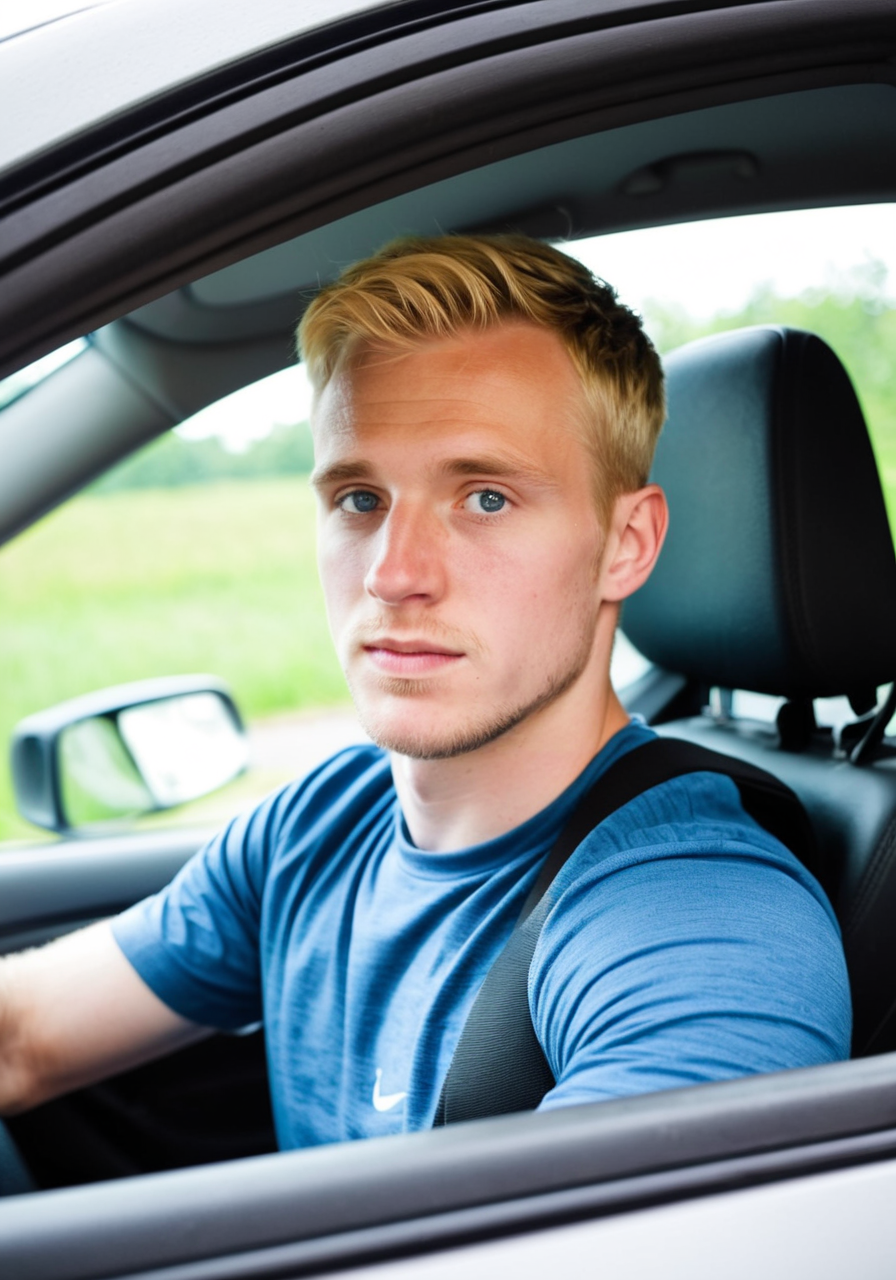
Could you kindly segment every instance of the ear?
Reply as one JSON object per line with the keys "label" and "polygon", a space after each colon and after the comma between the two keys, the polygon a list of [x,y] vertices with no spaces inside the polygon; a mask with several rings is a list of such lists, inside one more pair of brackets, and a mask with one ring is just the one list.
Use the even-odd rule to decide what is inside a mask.
{"label": "ear", "polygon": [[668,510],[665,495],[658,485],[651,484],[635,492],[621,495],[615,503],[601,569],[601,597],[607,601],[618,602],[628,597],[646,581],[660,553],[668,526]]}

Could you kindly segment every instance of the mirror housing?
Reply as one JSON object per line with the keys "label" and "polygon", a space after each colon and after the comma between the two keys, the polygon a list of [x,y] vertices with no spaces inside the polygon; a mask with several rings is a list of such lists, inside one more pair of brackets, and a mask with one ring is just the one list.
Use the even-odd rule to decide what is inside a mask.
{"label": "mirror housing", "polygon": [[123,819],[167,809],[210,793],[245,771],[248,760],[248,745],[242,720],[228,687],[214,677],[202,675],[152,679],[110,688],[73,699],[22,720],[12,734],[11,763],[17,811],[31,823],[58,832],[112,819]]}

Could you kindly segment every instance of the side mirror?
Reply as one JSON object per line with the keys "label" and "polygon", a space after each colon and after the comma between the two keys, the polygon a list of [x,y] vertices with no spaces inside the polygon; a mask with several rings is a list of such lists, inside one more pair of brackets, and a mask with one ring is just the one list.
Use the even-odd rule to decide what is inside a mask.
{"label": "side mirror", "polygon": [[204,796],[240,774],[247,766],[248,746],[241,718],[228,688],[212,676],[159,678],[111,688],[74,699],[22,720],[14,731],[11,748],[14,791],[19,814],[36,825],[59,832],[105,820],[129,818],[161,810]]}

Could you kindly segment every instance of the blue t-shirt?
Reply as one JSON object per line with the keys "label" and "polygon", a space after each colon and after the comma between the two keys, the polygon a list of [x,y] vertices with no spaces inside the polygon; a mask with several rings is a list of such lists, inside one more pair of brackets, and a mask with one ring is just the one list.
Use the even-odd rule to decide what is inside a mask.
{"label": "blue t-shirt", "polygon": [[[176,1012],[201,1024],[229,1030],[264,1020],[274,1114],[281,1147],[297,1147],[419,1129],[431,1125],[442,1082],[472,1001],[510,932],[546,855],[581,795],[615,759],[654,735],[633,723],[614,736],[575,782],[544,810],[506,835],[457,852],[426,852],[412,844],[399,807],[387,755],[373,745],[350,748],[242,816],[194,857],[165,890],[119,916],[113,926],[119,945],[151,989]],[[846,1058],[850,1039],[849,989],[837,923],[821,888],[790,853],[743,812],[735,783],[721,775],[700,772],[658,785],[606,820],[573,854],[551,888],[552,903],[530,968],[529,997],[533,1024],[557,1083],[541,1104],[546,1108]]]}

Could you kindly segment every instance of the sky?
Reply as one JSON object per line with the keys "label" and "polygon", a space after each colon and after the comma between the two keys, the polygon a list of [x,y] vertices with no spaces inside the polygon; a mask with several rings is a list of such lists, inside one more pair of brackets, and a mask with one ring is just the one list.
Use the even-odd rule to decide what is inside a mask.
{"label": "sky", "polygon": [[[747,302],[758,285],[768,282],[780,296],[797,296],[809,288],[845,288],[872,260],[882,263],[890,275],[885,292],[896,302],[896,204],[789,212],[723,219],[609,235],[564,246],[615,287],[623,301],[640,311],[648,299],[683,305],[693,317],[707,317],[719,311],[737,311]],[[267,434],[274,423],[288,423],[307,419],[312,395],[303,371],[299,366],[270,377],[207,408],[177,430],[188,439],[217,435],[230,449],[239,450]]]}
{"label": "sky", "polygon": [[614,285],[623,301],[640,310],[647,298],[681,302],[692,316],[704,318],[723,310],[739,311],[759,285],[767,281],[780,296],[797,296],[807,289],[838,283],[871,260],[882,262],[889,272],[889,294],[896,299],[896,205],[873,205],[797,211],[726,218],[610,235],[574,244],[569,248],[599,275]]}

